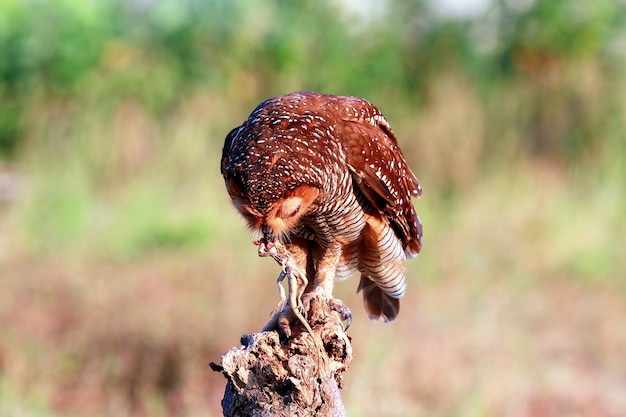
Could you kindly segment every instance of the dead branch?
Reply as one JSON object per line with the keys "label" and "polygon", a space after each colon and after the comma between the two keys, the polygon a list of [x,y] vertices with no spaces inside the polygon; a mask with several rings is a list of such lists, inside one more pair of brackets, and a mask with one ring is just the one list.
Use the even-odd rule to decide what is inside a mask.
{"label": "dead branch", "polygon": [[[291,336],[282,342],[277,330],[245,335],[240,339],[243,346],[229,350],[221,358],[221,365],[210,363],[213,370],[222,372],[228,381],[222,402],[223,416],[346,416],[339,392],[342,385],[342,374],[347,370],[352,357],[352,350],[349,336],[345,333],[339,315],[333,307],[333,300],[318,296],[312,296],[306,316],[314,335],[309,334],[297,319],[290,320]],[[320,339],[324,352],[318,352],[320,344],[313,341],[313,336]]]}

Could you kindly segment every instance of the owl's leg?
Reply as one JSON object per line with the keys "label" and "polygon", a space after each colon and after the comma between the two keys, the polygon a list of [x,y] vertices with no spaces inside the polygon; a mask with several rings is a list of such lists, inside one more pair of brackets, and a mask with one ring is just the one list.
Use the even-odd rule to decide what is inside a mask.
{"label": "owl's leg", "polygon": [[314,291],[322,294],[328,297],[332,297],[333,286],[337,268],[342,252],[342,245],[339,241],[335,241],[327,248],[317,248],[313,255],[317,259],[314,286]]}
{"label": "owl's leg", "polygon": [[[317,348],[318,366],[322,367],[323,355],[320,353],[325,351],[322,341],[316,336],[304,315],[304,311],[302,303],[302,296],[308,284],[308,280],[287,249],[279,242],[275,242],[273,246],[267,252],[260,248],[258,253],[262,256],[271,256],[283,266],[283,270],[277,280],[281,297],[281,301],[279,304],[279,310],[275,313],[270,321],[264,326],[263,331],[278,329],[279,333],[287,338],[291,337],[291,328],[289,322],[289,312],[291,312],[301,323],[312,339]],[[285,294],[281,282],[286,277],[288,281],[289,297],[289,303],[290,310],[285,311],[283,299]]]}
{"label": "owl's leg", "polygon": [[341,300],[334,298],[332,294],[337,268],[342,255],[343,246],[341,242],[336,241],[327,248],[316,248],[312,254],[314,259],[318,259],[315,266],[315,278],[312,292],[303,294],[303,302],[305,310],[308,310],[311,298],[317,295],[328,299],[330,307],[338,313],[342,321],[347,322],[345,330],[350,326],[352,319],[352,315],[350,310]]}
{"label": "owl's leg", "polygon": [[[270,256],[280,263],[283,269],[277,280],[281,299],[278,310],[264,327],[263,331],[277,329],[280,335],[288,339],[291,335],[290,319],[294,316],[298,319],[312,338],[318,350],[318,364],[321,368],[324,357],[325,348],[320,338],[316,336],[304,315],[308,309],[303,306],[303,297],[308,286],[307,272],[311,273],[310,262],[310,242],[304,241],[300,242],[295,239],[287,248],[279,241],[268,243],[263,240],[256,242],[259,246],[259,256]],[[289,309],[285,309],[285,293],[281,283],[287,277],[289,296],[288,303]],[[332,294],[332,282],[335,274],[330,276],[331,284],[330,289],[324,289]],[[341,251],[341,245],[337,250],[337,261]],[[329,268],[333,265],[331,261]]]}

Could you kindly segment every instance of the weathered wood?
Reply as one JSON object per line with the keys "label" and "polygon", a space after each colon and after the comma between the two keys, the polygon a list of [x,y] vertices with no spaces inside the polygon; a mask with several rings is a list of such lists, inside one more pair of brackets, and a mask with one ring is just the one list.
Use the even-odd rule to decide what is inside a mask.
{"label": "weathered wood", "polygon": [[338,313],[333,308],[333,300],[320,296],[312,296],[308,304],[307,320],[313,330],[313,336],[320,339],[325,351],[320,352],[312,336],[297,319],[290,319],[291,337],[281,342],[278,331],[267,331],[260,333],[244,335],[241,339],[242,346],[230,350],[221,357],[221,365],[211,364],[212,369],[222,372],[228,380],[222,404],[224,416],[232,417],[237,416],[346,416],[339,391],[342,384],[342,374],[347,370],[352,357],[352,350],[349,337],[345,332]]}

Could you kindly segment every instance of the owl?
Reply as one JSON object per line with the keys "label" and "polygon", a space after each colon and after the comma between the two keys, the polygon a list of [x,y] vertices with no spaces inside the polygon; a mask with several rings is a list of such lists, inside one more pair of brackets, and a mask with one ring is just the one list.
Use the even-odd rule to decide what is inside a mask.
{"label": "owl", "polygon": [[346,279],[357,270],[361,275],[357,291],[362,292],[364,307],[371,320],[393,321],[399,313],[399,300],[406,292],[405,261],[419,254],[422,244],[422,226],[411,200],[422,195],[420,183],[408,166],[391,127],[377,107],[362,98],[321,94],[312,92],[297,92],[266,100],[258,105],[241,126],[235,128],[226,136],[221,161],[221,171],[233,205],[245,219],[250,228],[261,236],[260,245],[270,247],[277,241],[288,251],[311,280],[306,291],[332,297],[334,281]]}

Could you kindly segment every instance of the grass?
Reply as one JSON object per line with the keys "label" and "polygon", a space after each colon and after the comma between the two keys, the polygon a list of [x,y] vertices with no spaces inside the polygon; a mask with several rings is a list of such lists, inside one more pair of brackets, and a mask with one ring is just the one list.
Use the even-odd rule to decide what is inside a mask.
{"label": "grass", "polygon": [[[356,318],[351,333],[356,354],[343,394],[349,415],[427,416],[558,415],[613,416],[626,412],[623,401],[626,337],[621,318],[626,314],[625,261],[619,252],[626,221],[618,191],[624,188],[620,177],[610,182],[593,181],[595,187],[571,187],[573,176],[536,165],[527,164],[485,175],[474,186],[452,199],[427,193],[417,204],[425,227],[425,251],[409,265],[409,290],[398,321],[386,326],[369,322],[362,310],[354,279],[336,284],[336,293],[350,305]],[[230,209],[218,178],[211,179],[204,192],[191,193],[190,204],[181,204],[182,190],[132,185],[113,199],[107,236],[92,236],[80,227],[93,228],[94,208],[104,209],[87,197],[94,194],[67,192],[73,197],[63,202],[63,193],[46,196],[44,207],[63,211],[70,206],[80,214],[55,226],[42,217],[39,227],[51,235],[69,230],[57,249],[50,246],[34,255],[18,250],[1,265],[1,277],[0,319],[6,325],[0,347],[3,413],[31,415],[170,415],[218,415],[224,380],[205,366],[237,342],[241,334],[259,329],[278,299],[273,282],[279,267],[257,257],[243,225]],[[24,208],[14,222],[18,225],[35,215]],[[80,191],[82,180],[63,179]],[[86,242],[89,246],[83,253],[77,249]]]}
{"label": "grass", "polygon": [[[373,20],[372,30],[344,33],[344,16],[324,2],[269,3],[266,10],[239,2],[181,2],[139,2],[140,10],[113,2],[0,2],[0,45],[0,154],[0,218],[0,416],[218,416],[225,380],[206,366],[239,341],[241,334],[259,330],[278,301],[275,280],[279,266],[259,258],[244,225],[230,205],[218,170],[222,141],[229,129],[241,122],[261,99],[301,88],[365,96],[381,106],[426,192],[417,204],[424,226],[424,249],[419,258],[408,263],[409,288],[397,321],[389,325],[369,323],[356,292],[356,278],[335,284],[335,294],[353,309],[352,336],[355,356],[342,393],[349,415],[372,416],[612,417],[626,415],[626,258],[623,250],[626,233],[626,94],[618,1],[591,7],[583,20],[562,18],[581,11],[564,2],[530,2],[518,10],[505,2],[472,20],[444,22],[421,6],[389,2],[386,19]],[[281,24],[258,18],[260,11]]]}
{"label": "grass", "polygon": [[[0,204],[0,374],[0,414],[33,416],[218,415],[225,381],[206,366],[239,341],[240,335],[260,329],[278,300],[274,283],[279,267],[267,259],[259,259],[243,222],[231,207],[218,171],[222,137],[252,109],[237,105],[225,110],[221,104],[236,99],[199,90],[161,120],[131,100],[110,107],[86,101],[53,117],[41,104],[42,123],[33,123],[30,144],[15,163],[3,167],[20,178],[16,197]],[[626,366],[626,260],[623,255],[626,215],[623,144],[615,133],[585,159],[573,162],[534,155],[505,144],[490,150],[489,129],[520,136],[524,129],[493,123],[467,82],[446,76],[432,86],[432,100],[415,119],[408,109],[399,109],[400,120],[390,120],[426,192],[416,206],[424,224],[424,248],[418,259],[408,263],[409,290],[397,321],[389,325],[371,323],[363,312],[355,278],[335,284],[335,294],[350,306],[355,317],[350,331],[356,355],[342,394],[350,416],[616,416],[625,414]],[[498,117],[512,117],[528,103],[516,95]],[[617,118],[612,132],[623,132],[623,119]]]}

